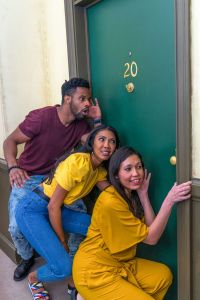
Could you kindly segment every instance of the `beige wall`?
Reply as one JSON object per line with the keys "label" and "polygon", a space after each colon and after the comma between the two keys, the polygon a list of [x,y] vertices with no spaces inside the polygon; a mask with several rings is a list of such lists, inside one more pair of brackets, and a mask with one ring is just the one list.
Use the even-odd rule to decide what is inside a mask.
{"label": "beige wall", "polygon": [[61,102],[60,88],[65,79],[68,79],[68,68],[65,21],[64,6],[64,0],[0,0],[0,99],[0,157],[3,157],[2,147],[2,143],[5,138],[19,123],[30,110],[36,108]]}
{"label": "beige wall", "polygon": [[[0,103],[0,157],[3,157],[2,143],[5,138],[18,124],[31,109],[60,102],[60,87],[64,80],[68,78],[68,68],[64,8],[64,0],[0,0]],[[200,140],[199,136],[200,128],[200,37],[199,33],[200,29],[200,20],[198,14],[200,10],[200,0],[191,0],[191,25],[192,31],[191,35],[192,75],[192,159],[193,163],[192,176],[196,178],[200,178]]]}
{"label": "beige wall", "polygon": [[200,33],[199,35],[200,29],[200,20],[199,16],[200,8],[200,0],[192,0],[191,3],[191,47],[192,69],[192,161],[193,165],[192,170],[192,176],[195,178],[200,178]]}

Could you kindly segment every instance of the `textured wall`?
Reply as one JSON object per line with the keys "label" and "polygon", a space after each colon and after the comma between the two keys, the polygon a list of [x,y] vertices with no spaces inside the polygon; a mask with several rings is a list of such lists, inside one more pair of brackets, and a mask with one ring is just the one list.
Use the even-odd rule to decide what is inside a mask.
{"label": "textured wall", "polygon": [[200,7],[200,0],[192,0],[191,3],[191,45],[192,67],[192,161],[193,165],[192,170],[192,176],[195,178],[200,178],[200,33],[199,35],[200,29],[200,21],[199,17]]}
{"label": "textured wall", "polygon": [[68,79],[68,69],[64,4],[64,0],[0,0],[0,97],[0,157],[3,157],[2,148],[2,143],[5,138],[19,123],[30,110],[36,108],[61,102],[60,88],[65,79]]}

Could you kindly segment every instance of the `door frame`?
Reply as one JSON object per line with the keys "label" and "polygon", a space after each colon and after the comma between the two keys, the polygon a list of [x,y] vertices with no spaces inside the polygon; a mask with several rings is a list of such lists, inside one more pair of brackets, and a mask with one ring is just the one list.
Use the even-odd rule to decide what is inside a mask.
{"label": "door frame", "polygon": [[[175,27],[176,61],[176,71],[177,93],[176,97],[177,119],[176,127],[177,145],[176,151],[178,160],[177,165],[177,182],[188,181],[191,177],[191,112],[191,90],[190,86],[191,82],[190,62],[190,0],[174,0],[175,10]],[[86,11],[88,7],[102,1],[100,0],[64,0],[65,5],[66,23],[68,51],[69,75],[71,77],[77,76],[90,80],[90,68]],[[178,254],[178,300],[192,300],[191,282],[192,278],[191,267],[191,201],[179,204],[177,210],[177,232]],[[200,190],[197,186],[193,189],[196,194],[200,195]]]}

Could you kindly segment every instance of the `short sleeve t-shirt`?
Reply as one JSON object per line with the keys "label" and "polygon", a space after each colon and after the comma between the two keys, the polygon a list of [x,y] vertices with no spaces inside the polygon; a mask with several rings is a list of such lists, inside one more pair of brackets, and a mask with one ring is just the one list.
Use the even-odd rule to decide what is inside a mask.
{"label": "short sleeve t-shirt", "polygon": [[66,127],[61,122],[58,115],[57,110],[57,106],[50,106],[34,110],[29,113],[26,117],[24,121],[19,125],[20,130],[27,136],[30,138],[30,141],[26,142],[24,149],[22,153],[19,158],[19,166],[23,169],[27,171],[29,175],[33,175],[46,174],[54,167],[56,160],[66,152],[70,152],[78,143],[83,135],[87,133],[91,130],[89,125],[86,120],[75,120]]}
{"label": "short sleeve t-shirt", "polygon": [[67,157],[64,161],[60,163],[56,170],[52,183],[50,185],[43,182],[44,192],[46,196],[51,197],[58,183],[64,190],[68,191],[66,198],[64,199],[64,203],[68,205],[73,203],[76,200],[83,197],[89,193],[97,182],[107,180],[106,178],[107,172],[103,167],[99,167],[94,170],[91,163],[90,154],[88,153],[75,153]]}

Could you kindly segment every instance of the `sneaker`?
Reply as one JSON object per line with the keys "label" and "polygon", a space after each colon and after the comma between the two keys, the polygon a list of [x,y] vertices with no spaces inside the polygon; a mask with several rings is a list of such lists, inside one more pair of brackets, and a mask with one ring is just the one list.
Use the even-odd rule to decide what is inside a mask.
{"label": "sneaker", "polygon": [[28,274],[30,269],[34,263],[34,257],[29,258],[31,259],[26,260],[22,259],[20,263],[16,268],[14,272],[13,280],[14,279],[16,281],[20,281],[24,279]]}

